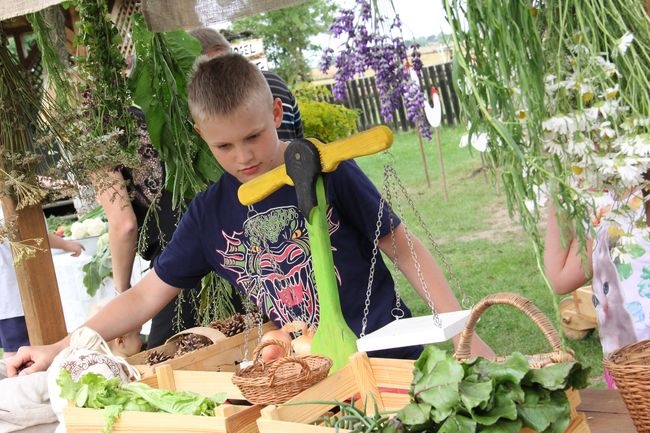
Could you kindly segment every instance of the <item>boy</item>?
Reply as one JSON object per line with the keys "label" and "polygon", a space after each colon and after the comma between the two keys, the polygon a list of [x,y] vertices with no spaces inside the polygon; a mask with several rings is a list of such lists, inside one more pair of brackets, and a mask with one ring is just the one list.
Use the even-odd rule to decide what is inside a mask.
{"label": "boy", "polygon": [[[276,74],[269,71],[263,70],[262,72],[271,90],[273,97],[281,99],[283,106],[283,118],[281,124],[277,129],[279,140],[288,141],[297,138],[303,138],[303,128],[300,109],[294,96],[281,77]],[[201,54],[211,58],[217,56],[231,52],[232,48],[227,39],[218,31],[212,28],[206,27],[195,29],[189,32],[194,37],[200,42],[202,50]]]}
{"label": "boy", "polygon": [[[298,211],[295,189],[285,186],[249,209],[237,201],[237,190],[241,183],[251,180],[283,164],[283,154],[287,144],[278,140],[276,130],[283,117],[281,100],[273,98],[263,75],[253,64],[237,54],[227,54],[198,64],[188,90],[188,98],[196,129],[226,172],[219,181],[194,199],[169,244],[154,264],[154,268],[135,287],[112,300],[106,307],[85,323],[106,339],[115,338],[149,319],[180,291],[177,287],[192,287],[211,268],[228,279],[257,303],[261,310],[279,326],[297,317],[311,324],[318,324],[319,311],[311,270],[304,220]],[[354,332],[360,333],[380,194],[355,164],[348,161],[324,178],[328,192],[330,231],[344,317]],[[374,277],[366,332],[371,332],[391,321],[395,297],[391,275],[379,256]],[[435,261],[419,241],[412,238],[423,276],[439,312],[458,310],[459,306]],[[382,250],[397,261],[398,266],[423,297],[418,270],[413,262],[404,227],[397,221],[395,231],[396,255],[387,223],[382,225],[384,231],[379,243]],[[67,338],[48,346],[21,348],[8,366],[9,374],[16,374],[22,366],[32,363],[21,374],[46,369],[54,356],[67,345]],[[419,355],[419,347],[385,351],[380,355],[411,358]],[[478,337],[473,340],[473,353],[489,356],[493,353]]]}

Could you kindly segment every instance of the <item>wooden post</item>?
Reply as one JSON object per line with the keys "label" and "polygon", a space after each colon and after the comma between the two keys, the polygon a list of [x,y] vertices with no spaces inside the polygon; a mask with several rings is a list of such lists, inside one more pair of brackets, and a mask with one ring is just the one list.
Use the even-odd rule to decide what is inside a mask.
{"label": "wooden post", "polygon": [[[426,159],[422,137],[419,131],[419,129],[417,133],[419,143],[420,151],[423,163],[424,170],[428,187],[429,189],[431,188],[431,184],[429,175],[428,171],[428,167]],[[443,183],[444,181],[444,172],[443,174]]]}
{"label": "wooden post", "polygon": [[31,345],[38,345],[54,343],[67,335],[66,326],[47,235],[47,230],[43,212],[40,206],[34,205],[23,208],[17,211],[13,200],[6,196],[2,198],[5,220],[11,220],[15,217],[17,229],[14,240],[36,245],[34,239],[44,239],[34,257],[23,259],[16,266],[16,274],[30,341]]}

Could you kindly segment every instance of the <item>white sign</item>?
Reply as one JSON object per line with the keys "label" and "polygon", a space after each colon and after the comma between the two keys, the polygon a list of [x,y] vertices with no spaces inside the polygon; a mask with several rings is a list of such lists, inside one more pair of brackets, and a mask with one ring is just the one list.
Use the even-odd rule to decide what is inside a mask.
{"label": "white sign", "polygon": [[263,39],[259,38],[260,39],[254,39],[235,41],[231,42],[232,51],[237,53],[246,57],[257,66],[261,70],[268,70],[268,62],[264,50]]}

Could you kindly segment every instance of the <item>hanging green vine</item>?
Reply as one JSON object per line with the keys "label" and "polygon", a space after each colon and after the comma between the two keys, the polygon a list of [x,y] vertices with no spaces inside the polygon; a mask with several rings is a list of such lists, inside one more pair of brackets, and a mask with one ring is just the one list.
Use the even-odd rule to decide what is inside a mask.
{"label": "hanging green vine", "polygon": [[619,193],[644,184],[643,175],[650,167],[646,148],[650,147],[648,135],[650,125],[647,93],[650,84],[647,72],[650,68],[650,22],[644,12],[642,0],[571,1],[559,0],[540,2],[532,0],[469,2],[445,0],[445,9],[453,29],[452,36],[456,52],[454,68],[456,83],[464,112],[471,124],[470,135],[485,131],[490,138],[487,154],[494,174],[501,176],[510,212],[517,213],[539,252],[543,248],[538,229],[542,193],[547,190],[563,216],[575,222],[576,235],[583,244],[590,228],[591,191],[607,189]]}
{"label": "hanging green vine", "polygon": [[[55,6],[39,12],[27,15],[27,18],[32,27],[41,55],[41,63],[47,74],[47,81],[53,92],[58,107],[69,109],[73,103],[76,91],[70,78],[70,74],[72,69],[67,58],[67,53],[65,50],[65,40],[61,40],[65,35],[60,35],[55,25],[55,21],[56,14],[62,14],[58,6]],[[59,17],[63,25],[63,16]]]}
{"label": "hanging green vine", "polygon": [[136,103],[142,108],[146,115],[148,129],[152,143],[159,152],[165,165],[166,173],[165,187],[173,193],[173,202],[175,209],[184,204],[184,200],[203,190],[212,182],[217,181],[223,172],[210,152],[194,129],[187,102],[186,88],[188,75],[196,58],[200,53],[200,43],[183,31],[163,33],[152,33],[147,30],[142,15],[134,15],[132,19],[133,27],[133,38],[136,48],[137,58],[132,77],[130,81]]}

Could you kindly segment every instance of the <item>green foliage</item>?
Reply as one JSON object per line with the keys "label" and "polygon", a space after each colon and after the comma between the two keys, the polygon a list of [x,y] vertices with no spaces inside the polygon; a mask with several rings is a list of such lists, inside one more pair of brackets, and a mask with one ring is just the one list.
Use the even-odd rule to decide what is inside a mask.
{"label": "green foliage", "polygon": [[[444,0],[446,13],[452,28],[452,39],[455,47],[454,76],[463,113],[471,123],[473,132],[484,131],[490,136],[490,145],[485,155],[494,174],[501,177],[510,209],[518,214],[522,223],[540,251],[542,242],[539,232],[540,210],[537,202],[539,189],[549,187],[553,199],[564,217],[573,220],[577,238],[584,242],[590,226],[590,196],[584,191],[597,187],[589,182],[576,183],[570,166],[558,157],[559,152],[550,150],[549,138],[554,133],[542,124],[550,117],[571,114],[583,116],[593,98],[589,91],[601,96],[601,89],[618,88],[630,118],[646,118],[649,111],[647,92],[650,82],[647,71],[650,67],[650,26],[643,8],[644,1],[578,2],[552,1],[539,2],[519,1],[490,3]],[[560,140],[560,146],[566,154],[574,140],[587,139],[587,160],[602,156],[614,163],[615,155],[604,154],[607,147],[602,134],[588,134],[578,127],[574,138]],[[605,80],[595,77],[593,71],[582,67],[582,57],[591,58],[601,65],[608,63],[616,68]],[[621,48],[628,33],[635,40],[626,48]],[[596,119],[604,125],[605,119],[603,113]],[[617,125],[611,124],[618,133],[623,129]],[[557,99],[550,99],[548,94],[557,94]],[[574,98],[577,89],[582,97]],[[642,131],[648,133],[647,123]]]}
{"label": "green foliage", "polygon": [[[119,32],[110,20],[106,2],[102,0],[85,0],[77,2],[76,7],[80,17],[80,24],[77,36],[77,43],[87,48],[87,56],[78,59],[81,68],[80,75],[87,87],[84,96],[84,108],[90,111],[88,122],[90,133],[93,137],[100,137],[118,130],[120,143],[123,148],[128,149],[128,153],[134,155],[138,145],[137,138],[137,125],[135,119],[128,110],[131,105],[131,98],[123,72],[127,67],[118,47],[120,37]],[[95,151],[102,148],[96,143]],[[125,161],[118,161],[115,165]]]}
{"label": "green foliage", "polygon": [[331,97],[331,93],[323,86],[314,86],[309,83],[301,83],[294,87],[293,92],[297,99],[301,112],[305,136],[318,138],[324,142],[327,143],[346,137],[358,131],[356,123],[359,116],[359,111],[349,109],[342,105],[329,103],[322,100],[323,98]]}
{"label": "green foliage", "polygon": [[221,176],[222,170],[199,136],[194,129],[188,105],[186,92],[187,78],[195,59],[200,52],[200,45],[197,40],[183,31],[163,33],[152,33],[147,30],[143,16],[138,14],[132,17],[133,29],[133,38],[138,56],[130,82],[135,101],[146,114],[148,131],[153,145],[158,150],[165,165],[166,173],[165,188],[172,192],[174,206],[179,207],[185,198],[191,198]]}
{"label": "green foliage", "polygon": [[279,75],[290,85],[300,81],[307,81],[311,79],[310,67],[304,55],[304,50],[314,50],[320,48],[310,42],[310,38],[324,31],[332,20],[335,7],[331,0],[314,0],[293,6],[264,13],[257,16],[235,20],[232,27],[235,32],[250,31],[257,37],[263,38],[266,56],[271,63],[275,65],[274,71]]}

